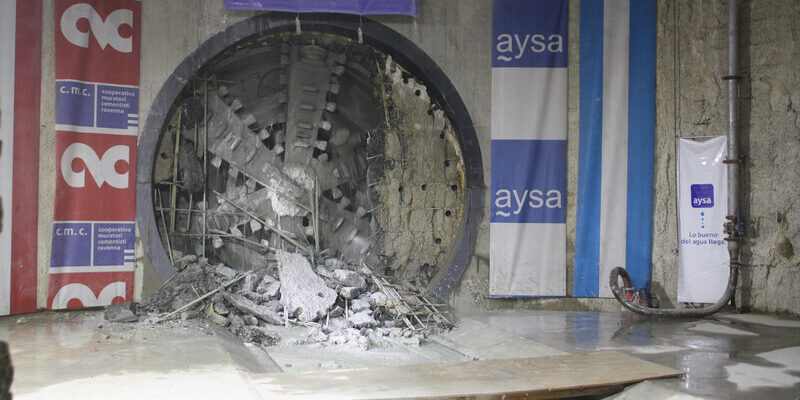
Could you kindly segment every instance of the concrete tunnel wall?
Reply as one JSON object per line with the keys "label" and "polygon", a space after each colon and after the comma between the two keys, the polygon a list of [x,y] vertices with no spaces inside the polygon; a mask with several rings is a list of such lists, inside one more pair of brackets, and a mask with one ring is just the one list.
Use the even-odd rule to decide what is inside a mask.
{"label": "concrete tunnel wall", "polygon": [[[800,40],[800,2],[773,1],[744,1],[741,6],[741,72],[744,78],[741,88],[742,154],[747,158],[743,173],[745,233],[741,273],[736,305],[761,311],[800,313],[800,257],[793,248],[800,238],[800,204],[795,204],[800,184],[800,123],[797,110],[800,99],[799,55],[797,45]],[[727,118],[723,76],[726,70],[726,3],[722,1],[681,1],[658,2],[656,117],[656,165],[652,286],[663,307],[675,306],[677,286],[677,247],[675,205],[675,141],[678,136],[724,135]],[[459,92],[473,119],[482,151],[485,181],[490,186],[491,58],[491,2],[487,0],[432,1],[419,0],[419,17],[382,16],[373,18],[399,32],[419,46],[442,68]],[[207,39],[258,12],[223,10],[221,0],[143,0],[140,93],[140,126],[147,117],[153,99],[176,66]],[[54,82],[53,3],[44,1],[43,32],[38,271],[39,275],[38,306],[44,308],[50,255],[55,179],[54,166]],[[621,307],[612,299],[544,299],[510,300],[488,299],[489,220],[487,211],[479,227],[476,249],[465,273],[449,298],[452,305],[467,310],[514,308],[582,310],[617,310]],[[574,250],[578,144],[579,0],[570,0],[568,92],[567,294],[571,293]],[[137,300],[155,290],[160,285],[140,246],[137,246],[135,293]],[[487,189],[485,207],[490,203]]]}

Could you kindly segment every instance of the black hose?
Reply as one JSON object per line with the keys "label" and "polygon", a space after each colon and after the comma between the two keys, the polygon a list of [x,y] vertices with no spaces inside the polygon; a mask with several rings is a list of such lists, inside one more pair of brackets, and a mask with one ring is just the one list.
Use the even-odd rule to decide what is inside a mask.
{"label": "black hose", "polygon": [[[623,289],[631,293],[633,292],[632,282],[629,275],[625,269],[621,267],[615,267],[611,272],[609,276],[609,281],[610,287],[616,299],[627,309],[631,311],[642,315],[660,317],[692,318],[708,316],[717,312],[730,302],[734,292],[736,284],[738,269],[731,264],[728,284],[724,293],[718,301],[710,306],[693,309],[661,309],[641,306],[630,301]],[[619,287],[618,279],[620,276],[623,280],[624,288]]]}
{"label": "black hose", "polygon": [[[727,243],[731,262],[728,284],[724,293],[720,299],[711,306],[694,309],[660,309],[640,306],[628,300],[627,294],[633,292],[632,283],[629,275],[623,267],[617,267],[612,270],[609,277],[610,286],[615,297],[628,310],[644,315],[662,317],[702,317],[710,315],[718,311],[731,301],[735,288],[738,270],[735,262],[738,258],[740,250],[740,243],[736,241],[741,234],[741,217],[739,207],[739,180],[738,129],[739,124],[738,107],[738,45],[738,0],[728,0],[728,75],[724,79],[728,79],[728,150],[726,163],[728,167],[728,218],[733,223],[726,230],[732,240]],[[626,293],[620,289],[618,279],[621,275],[623,280]]]}

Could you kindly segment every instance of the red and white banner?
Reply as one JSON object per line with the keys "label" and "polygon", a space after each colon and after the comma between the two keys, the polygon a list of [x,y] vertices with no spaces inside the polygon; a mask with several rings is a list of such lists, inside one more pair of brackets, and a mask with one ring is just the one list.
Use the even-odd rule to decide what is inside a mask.
{"label": "red and white banner", "polygon": [[141,2],[133,0],[55,0],[55,64],[56,190],[49,285],[47,304],[50,309],[93,307],[133,300],[135,212],[135,168],[138,127],[139,63]]}
{"label": "red and white banner", "polygon": [[42,0],[0,1],[0,315],[25,313],[36,311],[37,283],[38,169],[41,63]]}

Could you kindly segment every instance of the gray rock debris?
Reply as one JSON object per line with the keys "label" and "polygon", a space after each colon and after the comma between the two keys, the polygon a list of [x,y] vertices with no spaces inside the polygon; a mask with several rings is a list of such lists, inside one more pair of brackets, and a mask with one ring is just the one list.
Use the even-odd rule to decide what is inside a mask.
{"label": "gray rock debris", "polygon": [[276,282],[276,278],[271,275],[267,274],[265,274],[262,278],[258,285],[256,289],[256,292],[260,293],[264,293],[268,290],[269,286],[275,282]]}
{"label": "gray rock debris", "polygon": [[342,307],[337,305],[333,307],[329,313],[330,318],[337,318],[343,315],[344,311]]}
{"label": "gray rock debris", "polygon": [[257,343],[268,346],[274,345],[280,341],[280,336],[275,332],[259,326],[244,326],[244,340],[250,342]]}
{"label": "gray rock debris", "polygon": [[366,287],[366,282],[364,278],[359,275],[360,274],[355,271],[340,269],[335,269],[332,274],[332,278],[337,282],[346,287],[354,287],[362,289]]}
{"label": "gray rock debris", "polygon": [[343,261],[337,258],[330,258],[325,260],[325,266],[327,269],[332,271],[338,269],[349,269],[349,266]]}
{"label": "gray rock debris", "polygon": [[280,296],[281,282],[279,281],[274,281],[268,285],[266,289],[263,293],[265,295],[270,299],[278,299]]}
{"label": "gray rock debris", "polygon": [[378,292],[374,292],[376,293],[373,293],[369,296],[369,300],[370,304],[374,306],[385,307],[390,305],[387,297],[384,293]]}
{"label": "gray rock debris", "polygon": [[136,304],[132,302],[110,305],[105,308],[104,316],[105,320],[112,322],[125,323],[138,321],[138,316],[136,312]]}
{"label": "gray rock debris", "polygon": [[249,275],[245,276],[244,281],[240,290],[252,292],[256,290],[257,283],[257,277],[253,274],[247,274]]}
{"label": "gray rock debris", "polygon": [[342,298],[347,299],[352,299],[356,298],[362,293],[362,289],[361,288],[353,287],[344,287],[340,289],[339,294]]}
{"label": "gray rock debris", "polygon": [[215,307],[213,303],[209,303],[205,308],[205,314],[208,319],[217,324],[221,326],[226,326],[231,322],[228,318],[220,314],[215,311]]}
{"label": "gray rock debris", "polygon": [[312,328],[307,332],[306,342],[311,343],[317,343],[324,342],[328,340],[328,335],[319,328]]}
{"label": "gray rock debris", "polygon": [[237,272],[233,269],[225,266],[221,263],[215,267],[215,273],[218,275],[222,276],[228,280],[232,279],[236,276]]}
{"label": "gray rock debris", "polygon": [[189,262],[174,278],[138,307],[128,304],[109,307],[106,313],[108,321],[136,320],[136,312],[167,313],[195,301],[199,295],[207,293],[234,279],[240,279],[210,297],[209,301],[199,302],[179,313],[182,319],[202,317],[210,322],[226,328],[246,341],[266,346],[279,342],[278,334],[265,328],[267,324],[284,325],[287,317],[312,326],[305,338],[293,340],[293,344],[308,344],[314,346],[343,345],[366,350],[375,346],[380,347],[399,342],[408,345],[416,345],[424,339],[424,333],[408,329],[404,323],[396,320],[398,314],[397,305],[382,291],[373,292],[377,286],[371,286],[371,271],[365,267],[349,265],[339,259],[331,259],[312,267],[307,258],[300,254],[280,251],[276,253],[277,262],[268,262],[261,268],[242,277],[241,272],[222,264],[210,265],[205,258],[186,256],[180,259]]}
{"label": "gray rock debris", "polygon": [[230,321],[230,329],[234,334],[238,334],[242,333],[242,330],[245,325],[244,319],[240,316],[235,314],[231,314],[228,318]]}
{"label": "gray rock debris", "polygon": [[190,254],[182,257],[179,259],[175,261],[174,266],[177,271],[179,271],[183,269],[190,264],[195,262],[199,258],[195,255]]}
{"label": "gray rock debris", "polygon": [[219,301],[215,301],[213,304],[213,311],[221,315],[226,315],[230,312],[228,308],[223,302]]}
{"label": "gray rock debris", "polygon": [[356,328],[369,328],[377,326],[378,322],[371,316],[369,312],[365,310],[351,315],[348,319],[351,324]]}
{"label": "gray rock debris", "polygon": [[370,310],[371,306],[369,300],[366,298],[359,298],[352,300],[349,304],[349,310],[354,313],[358,313],[366,310]]}

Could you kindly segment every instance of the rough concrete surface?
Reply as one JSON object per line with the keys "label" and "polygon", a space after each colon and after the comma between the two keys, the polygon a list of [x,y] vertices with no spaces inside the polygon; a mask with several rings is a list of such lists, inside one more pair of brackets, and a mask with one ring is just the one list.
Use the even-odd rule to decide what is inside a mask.
{"label": "rough concrete surface", "polygon": [[[746,159],[742,173],[743,212],[745,240],[742,252],[742,267],[735,299],[738,308],[800,314],[800,261],[792,250],[800,237],[800,211],[795,204],[800,180],[796,164],[800,153],[800,132],[796,106],[800,93],[800,79],[796,66],[800,60],[797,45],[800,35],[796,22],[800,15],[800,6],[797,2],[769,1],[763,2],[743,1],[740,10],[740,73],[743,78],[740,90],[741,155]],[[656,138],[656,159],[653,268],[653,288],[664,306],[675,305],[677,286],[677,249],[675,203],[675,159],[676,137],[720,135],[727,132],[727,102],[725,82],[721,78],[727,72],[727,7],[725,2],[659,2],[658,19]]]}
{"label": "rough concrete surface", "polygon": [[390,261],[386,267],[396,271],[397,276],[424,287],[440,268],[445,268],[450,253],[454,247],[462,221],[464,202],[463,184],[464,180],[464,164],[454,134],[451,123],[440,109],[432,108],[426,87],[412,78],[403,77],[400,67],[388,61],[383,71],[389,83],[387,96],[391,96],[387,123],[390,127],[383,133],[383,159],[387,166],[375,188],[380,200],[377,221],[385,236],[382,255]]}

